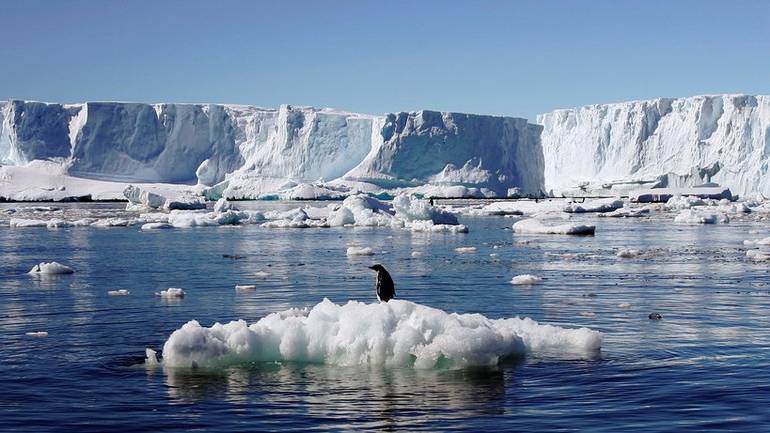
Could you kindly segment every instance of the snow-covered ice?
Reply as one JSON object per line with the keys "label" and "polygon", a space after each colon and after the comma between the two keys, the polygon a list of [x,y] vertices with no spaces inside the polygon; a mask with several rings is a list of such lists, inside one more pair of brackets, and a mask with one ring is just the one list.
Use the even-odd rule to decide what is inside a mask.
{"label": "snow-covered ice", "polygon": [[26,336],[42,338],[40,337],[46,337],[49,335],[47,331],[34,331],[30,332],[26,332],[25,334]]}
{"label": "snow-covered ice", "polygon": [[[395,299],[387,303],[366,304],[354,301],[339,306],[326,299],[310,309],[293,309],[268,315],[250,326],[243,320],[205,327],[193,320],[172,333],[163,346],[162,364],[167,367],[220,367],[247,362],[267,362],[284,361],[318,363],[347,366],[356,365],[374,365],[391,367],[438,368],[460,368],[470,366],[495,365],[503,359],[534,353],[559,357],[588,357],[599,351],[602,344],[602,334],[587,328],[570,329],[540,324],[528,318],[489,319],[479,314],[454,314],[408,301]],[[155,361],[154,352],[147,362]]]}
{"label": "snow-covered ice", "polygon": [[126,289],[120,289],[116,290],[111,290],[106,293],[111,296],[125,296],[130,294],[130,291]]}
{"label": "snow-covered ice", "polygon": [[677,214],[674,220],[676,223],[693,224],[710,224],[729,223],[729,217],[723,213],[717,212],[709,212],[690,209],[686,209]]}
{"label": "snow-covered ice", "polygon": [[235,290],[241,292],[252,291],[256,290],[257,285],[235,285]]}
{"label": "snow-covered ice", "polygon": [[619,258],[633,258],[642,255],[642,251],[638,249],[621,249],[615,254]]}
{"label": "snow-covered ice", "polygon": [[470,246],[472,247],[456,247],[455,250],[457,253],[464,254],[469,254],[474,253],[478,250],[476,249],[478,248]]}

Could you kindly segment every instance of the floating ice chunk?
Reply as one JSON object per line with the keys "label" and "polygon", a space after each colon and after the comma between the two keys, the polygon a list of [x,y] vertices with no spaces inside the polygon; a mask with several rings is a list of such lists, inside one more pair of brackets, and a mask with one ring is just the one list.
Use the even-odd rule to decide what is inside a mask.
{"label": "floating ice chunk", "polygon": [[393,199],[393,207],[395,210],[395,216],[405,221],[411,221],[424,220],[431,221],[435,224],[457,225],[458,221],[455,215],[443,209],[430,205],[427,200],[421,200],[409,194],[400,194]]}
{"label": "floating ice chunk", "polygon": [[585,311],[586,312],[580,312],[578,313],[580,316],[592,318],[596,316],[597,315],[593,312],[589,312]]}
{"label": "floating ice chunk", "polygon": [[648,216],[650,212],[649,208],[643,207],[645,208],[621,208],[611,212],[598,213],[599,218],[600,217],[629,218],[640,217]]}
{"label": "floating ice chunk", "polygon": [[747,258],[757,261],[765,261],[770,260],[770,249],[753,249],[747,251],[746,254]]}
{"label": "floating ice chunk", "polygon": [[347,248],[347,256],[369,256],[374,255],[373,249],[369,247],[360,247],[352,246]]}
{"label": "floating ice chunk", "polygon": [[130,294],[130,291],[126,289],[120,289],[116,290],[111,290],[106,293],[111,296],[126,296]]}
{"label": "floating ice chunk", "polygon": [[43,337],[47,337],[49,335],[48,332],[44,331],[36,331],[32,332],[26,332],[25,335],[27,336],[39,338]]}
{"label": "floating ice chunk", "polygon": [[169,224],[170,223],[159,222],[156,222],[152,223],[147,223],[141,226],[141,230],[144,231],[153,230],[166,229],[173,228],[173,225]]}
{"label": "floating ice chunk", "polygon": [[10,227],[15,228],[40,227],[47,227],[47,221],[45,220],[28,219],[18,218],[11,218],[10,223]]}
{"label": "floating ice chunk", "polygon": [[642,251],[637,249],[622,249],[615,254],[619,258],[632,258],[640,256],[642,253]]}
{"label": "floating ice chunk", "polygon": [[186,191],[180,193],[174,197],[166,199],[163,205],[163,209],[168,210],[198,210],[206,208],[206,203],[204,197]]}
{"label": "floating ice chunk", "polygon": [[270,276],[271,274],[271,273],[264,271],[258,271],[254,273],[254,276],[258,278],[266,278]]}
{"label": "floating ice chunk", "polygon": [[166,200],[166,198],[161,195],[150,192],[133,185],[129,185],[124,189],[123,194],[129,201],[129,203],[133,204],[135,209],[146,208],[150,208],[154,209],[162,207]]}
{"label": "floating ice chunk", "polygon": [[216,226],[220,225],[216,220],[211,218],[211,214],[203,212],[189,211],[183,211],[177,210],[171,212],[168,216],[168,223],[176,228],[186,228],[197,227]]}
{"label": "floating ice chunk", "polygon": [[179,288],[168,288],[167,290],[163,290],[159,292],[155,294],[163,298],[181,298],[185,296],[186,294],[183,289]]}
{"label": "floating ice chunk", "polygon": [[537,219],[524,219],[513,224],[512,228],[515,233],[530,234],[557,234],[580,235],[593,235],[595,232],[595,226],[591,225],[570,224],[566,224],[551,226],[547,226]]}
{"label": "floating ice chunk", "polygon": [[631,306],[631,304],[626,302],[622,302],[624,303],[619,303],[618,306],[620,308],[630,308]]}
{"label": "floating ice chunk", "polygon": [[517,285],[533,285],[542,282],[542,278],[534,275],[528,274],[518,275],[513,277],[510,284]]}
{"label": "floating ice chunk", "polygon": [[34,266],[28,273],[33,275],[38,274],[54,275],[59,274],[70,274],[75,273],[73,269],[67,266],[61,264],[57,262],[42,262],[39,264]]}
{"label": "floating ice chunk", "polygon": [[411,252],[411,257],[415,257],[414,258],[418,257],[422,257],[424,254],[424,252],[420,251],[415,251]]}
{"label": "floating ice chunk", "polygon": [[695,224],[706,224],[729,223],[729,218],[728,216],[718,212],[704,212],[691,209],[685,209],[676,216],[674,220],[676,223]]}
{"label": "floating ice chunk", "polygon": [[239,292],[253,291],[256,290],[257,286],[255,285],[235,285],[235,290]]}
{"label": "floating ice chunk", "polygon": [[172,333],[163,346],[163,365],[167,367],[222,367],[247,362],[268,362],[283,361],[321,363],[336,365],[378,365],[390,367],[439,368],[458,368],[480,365],[495,365],[503,359],[534,353],[560,357],[591,357],[599,351],[602,343],[602,334],[586,328],[568,329],[538,323],[528,318],[489,319],[479,314],[454,314],[408,301],[395,299],[385,303],[364,304],[354,301],[339,306],[326,299],[309,310],[294,309],[268,315],[250,326],[242,320],[205,327],[193,320]]}
{"label": "floating ice chunk", "polygon": [[92,223],[91,227],[109,228],[112,227],[126,227],[134,224],[136,220],[114,217],[109,218],[99,219]]}
{"label": "floating ice chunk", "polygon": [[749,245],[764,246],[770,246],[770,237],[766,237],[766,238],[754,240],[744,240],[744,245],[751,246]]}
{"label": "floating ice chunk", "polygon": [[571,213],[604,212],[614,211],[623,207],[624,205],[622,200],[614,198],[609,198],[607,199],[601,199],[589,201],[582,203],[571,203],[564,208],[564,212]]}
{"label": "floating ice chunk", "polygon": [[474,253],[478,250],[477,249],[476,247],[458,247],[454,250],[458,253],[463,254]]}
{"label": "floating ice chunk", "polygon": [[215,204],[213,208],[214,212],[221,213],[233,210],[234,211],[238,210],[231,202],[224,198],[220,198]]}
{"label": "floating ice chunk", "polygon": [[337,227],[347,225],[374,227],[379,226],[391,226],[394,218],[394,211],[391,210],[389,205],[376,199],[363,194],[350,196],[345,199],[339,209],[331,211],[327,220],[330,227]]}
{"label": "floating ice chunk", "polygon": [[697,197],[676,195],[670,198],[665,204],[665,208],[672,210],[679,210],[690,209],[694,207],[701,206],[705,206],[708,204],[702,199]]}
{"label": "floating ice chunk", "polygon": [[145,360],[145,364],[149,366],[156,366],[160,364],[159,359],[158,361],[157,353],[154,349],[146,348],[145,353],[146,358]]}
{"label": "floating ice chunk", "polygon": [[468,233],[468,227],[462,224],[448,225],[450,224],[436,224],[429,220],[414,220],[416,221],[405,222],[404,228],[413,232],[422,232],[445,233]]}

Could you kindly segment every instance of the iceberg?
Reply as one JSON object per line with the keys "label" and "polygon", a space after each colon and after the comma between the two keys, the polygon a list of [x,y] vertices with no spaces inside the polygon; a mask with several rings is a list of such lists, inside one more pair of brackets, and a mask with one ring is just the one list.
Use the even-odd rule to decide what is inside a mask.
{"label": "iceberg", "polygon": [[531,218],[518,221],[512,225],[512,229],[515,233],[528,234],[555,234],[578,235],[594,235],[595,231],[595,225],[569,224],[563,224],[550,226],[535,218]]}
{"label": "iceberg", "polygon": [[[505,196],[512,190],[519,194],[540,195],[543,190],[543,153],[540,141],[540,127],[518,118],[422,111],[375,115],[287,105],[274,109],[240,105],[204,104],[156,104],[105,102],[62,104],[14,100],[0,105],[0,166],[21,167],[44,163],[49,165],[50,180],[42,180],[30,174],[24,181],[47,189],[30,194],[27,188],[15,188],[19,183],[0,184],[0,196],[18,199],[56,199],[89,190],[71,179],[83,179],[94,183],[94,194],[99,194],[112,183],[178,184],[211,198],[250,199],[273,197],[307,199],[341,198],[357,191],[378,192],[426,186],[437,196]],[[192,201],[170,201],[165,204],[167,209],[189,209]],[[132,202],[159,207],[155,197],[132,197]]]}
{"label": "iceberg", "polygon": [[623,188],[658,187],[689,187],[713,181],[742,196],[752,193],[770,194],[770,179],[766,169],[770,157],[766,150],[770,125],[770,96],[730,95],[706,95],[683,98],[660,98],[651,100],[592,105],[570,109],[562,109],[539,115],[537,123],[543,124],[542,143],[545,163],[544,178],[546,190],[556,194],[580,190],[606,195],[621,192]]}

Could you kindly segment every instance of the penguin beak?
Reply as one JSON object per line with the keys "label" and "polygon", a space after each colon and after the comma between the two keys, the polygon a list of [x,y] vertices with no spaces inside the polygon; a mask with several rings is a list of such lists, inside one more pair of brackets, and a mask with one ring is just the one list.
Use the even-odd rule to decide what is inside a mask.
{"label": "penguin beak", "polygon": [[374,266],[370,266],[367,268],[374,270],[376,270],[376,267]]}

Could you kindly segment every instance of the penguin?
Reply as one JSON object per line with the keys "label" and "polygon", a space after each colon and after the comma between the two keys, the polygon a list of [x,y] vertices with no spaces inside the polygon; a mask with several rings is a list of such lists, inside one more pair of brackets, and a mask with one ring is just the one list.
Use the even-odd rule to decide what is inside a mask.
{"label": "penguin", "polygon": [[381,264],[376,264],[373,266],[368,267],[377,272],[376,283],[376,291],[377,297],[380,302],[387,302],[395,296],[395,290],[393,281],[390,275]]}

